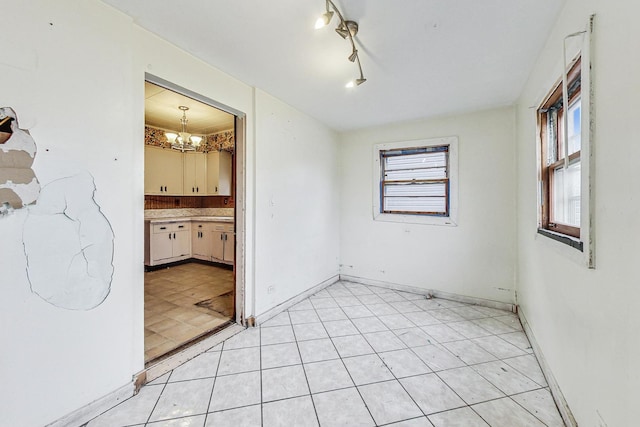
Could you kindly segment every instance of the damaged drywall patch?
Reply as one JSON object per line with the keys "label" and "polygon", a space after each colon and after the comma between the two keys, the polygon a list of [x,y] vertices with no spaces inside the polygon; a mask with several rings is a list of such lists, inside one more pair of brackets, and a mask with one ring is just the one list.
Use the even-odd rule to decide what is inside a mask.
{"label": "damaged drywall patch", "polygon": [[[18,209],[35,202],[38,197],[40,186],[34,172],[31,168],[35,157],[36,143],[28,132],[19,128],[16,114],[12,108],[3,106],[0,110],[0,206]],[[6,214],[4,208],[1,213]]]}
{"label": "damaged drywall patch", "polygon": [[113,232],[111,226],[94,199],[95,185],[92,177],[87,171],[80,174],[51,182],[42,188],[37,204],[29,207],[23,233],[24,252],[27,258],[27,273],[32,291],[46,301],[57,307],[76,310],[89,310],[101,304],[109,294],[113,272]]}

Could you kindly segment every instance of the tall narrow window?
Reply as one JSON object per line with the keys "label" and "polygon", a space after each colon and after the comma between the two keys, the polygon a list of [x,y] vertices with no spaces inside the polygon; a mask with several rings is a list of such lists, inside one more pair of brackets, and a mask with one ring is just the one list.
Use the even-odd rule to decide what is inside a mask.
{"label": "tall narrow window", "polygon": [[580,238],[581,216],[581,143],[581,62],[579,57],[572,66],[567,76],[567,89],[568,103],[564,102],[562,84],[557,85],[552,91],[538,111],[538,120],[540,132],[541,168],[541,229],[576,238]]}

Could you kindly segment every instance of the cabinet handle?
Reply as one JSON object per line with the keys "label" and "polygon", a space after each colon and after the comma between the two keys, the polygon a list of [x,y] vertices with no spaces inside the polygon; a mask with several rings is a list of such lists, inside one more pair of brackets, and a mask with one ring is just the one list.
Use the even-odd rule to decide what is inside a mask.
{"label": "cabinet handle", "polygon": [[215,190],[216,194],[218,192],[218,188],[216,185]]}
{"label": "cabinet handle", "polygon": [[198,225],[198,228],[202,228],[202,225]]}
{"label": "cabinet handle", "polygon": [[167,192],[167,186],[164,186],[164,191]]}
{"label": "cabinet handle", "polygon": [[192,192],[195,192],[195,188],[193,186],[192,188]]}
{"label": "cabinet handle", "polygon": [[161,230],[166,230],[166,227],[160,227]]}
{"label": "cabinet handle", "polygon": [[199,187],[196,187],[196,192],[199,192]]}
{"label": "cabinet handle", "polygon": [[171,234],[170,232],[169,234],[169,239],[171,240],[172,239]]}
{"label": "cabinet handle", "polygon": [[184,228],[184,226],[183,225],[179,225],[178,228]]}
{"label": "cabinet handle", "polygon": [[173,233],[173,237],[175,240],[176,236],[175,233]]}

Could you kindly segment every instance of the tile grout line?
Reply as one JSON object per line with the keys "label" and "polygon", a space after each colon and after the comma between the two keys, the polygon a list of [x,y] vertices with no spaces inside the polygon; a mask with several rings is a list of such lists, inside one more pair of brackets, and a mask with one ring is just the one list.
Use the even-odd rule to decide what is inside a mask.
{"label": "tile grout line", "polygon": [[[308,378],[306,371],[304,367],[304,363],[301,352],[299,346],[293,323],[290,324],[292,329],[296,345],[300,359],[300,365],[302,369],[309,392],[309,397],[312,404],[318,425],[320,425],[320,421],[315,403],[312,396],[312,393]],[[290,322],[291,322],[291,318],[289,310],[287,310],[288,317]],[[317,316],[317,311],[316,314]]]}
{"label": "tile grout line", "polygon": [[[206,426],[206,424],[209,414],[209,409],[210,409],[217,380],[218,375],[217,375],[219,370],[222,358],[222,356],[226,342],[222,341],[222,346],[220,350],[220,355],[218,358],[214,379],[207,407],[203,426]],[[207,353],[202,353],[205,354]]]}
{"label": "tile grout line", "polygon": [[169,374],[169,375],[166,381],[163,385],[163,387],[159,395],[144,424],[146,427],[150,421],[150,419],[158,404],[168,384],[168,382],[170,378],[173,373],[173,369]]}
{"label": "tile grout line", "polygon": [[[326,332],[333,347],[339,357],[339,359],[353,384],[353,385],[371,418],[375,425],[377,424],[369,408],[353,378],[351,374],[345,364],[343,359],[333,341],[331,336],[325,326],[323,321],[321,323]],[[315,306],[312,301],[312,305],[317,316],[317,310]],[[346,313],[338,306],[338,307],[343,313],[346,317]],[[338,305],[334,298],[331,296],[335,304]],[[353,325],[356,330],[358,329]],[[335,391],[334,389],[330,391]]]}

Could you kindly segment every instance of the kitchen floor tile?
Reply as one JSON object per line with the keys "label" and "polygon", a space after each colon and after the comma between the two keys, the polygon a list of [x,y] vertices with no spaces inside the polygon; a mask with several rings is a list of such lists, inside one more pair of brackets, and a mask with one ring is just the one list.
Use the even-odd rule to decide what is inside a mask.
{"label": "kitchen floor tile", "polygon": [[478,414],[468,407],[464,407],[431,415],[428,417],[434,427],[490,427]]}
{"label": "kitchen floor tile", "polygon": [[261,347],[261,360],[262,362],[261,369],[268,369],[278,367],[293,365],[301,363],[300,354],[296,343],[283,343],[285,344],[266,345]]}
{"label": "kitchen floor tile", "polygon": [[211,396],[209,411],[218,411],[252,405],[261,403],[261,373],[257,371],[224,376],[216,378],[215,384]]}
{"label": "kitchen floor tile", "polygon": [[399,379],[400,382],[409,394],[426,415],[466,406],[463,400],[458,397],[436,374],[427,374],[423,375]]}
{"label": "kitchen floor tile", "polygon": [[419,375],[432,372],[425,363],[410,350],[408,349],[403,349],[380,353],[378,355],[384,362],[387,367],[393,374],[397,378]]}
{"label": "kitchen floor tile", "polygon": [[503,393],[489,382],[469,367],[463,367],[439,372],[438,376],[469,405],[498,398],[505,397]]}
{"label": "kitchen floor tile", "polygon": [[343,358],[374,353],[373,349],[361,335],[356,335],[352,336],[347,336],[331,338],[339,354]]}
{"label": "kitchen floor tile", "polygon": [[332,360],[323,362],[307,363],[304,366],[311,393],[317,393],[344,388],[352,387],[354,384],[349,374],[341,360]]}
{"label": "kitchen floor tile", "polygon": [[156,421],[179,417],[183,417],[206,413],[209,400],[214,383],[214,379],[200,379],[167,384],[164,389],[152,413],[149,421]]}
{"label": "kitchen floor tile", "polygon": [[309,388],[307,384],[307,380],[301,364],[292,366],[262,370],[262,401],[266,402],[300,396],[309,394]]}
{"label": "kitchen floor tile", "polygon": [[487,421],[490,426],[495,427],[511,427],[515,426],[522,427],[546,427],[543,423],[528,412],[519,405],[509,398],[505,398],[473,405],[472,407],[483,419]]}
{"label": "kitchen floor tile", "polygon": [[298,342],[299,351],[303,362],[306,363],[315,362],[339,358],[339,356],[332,341],[328,339],[322,339]]}
{"label": "kitchen floor tile", "polygon": [[236,427],[247,426],[261,426],[261,409],[260,405],[252,405],[233,409],[209,413],[207,416],[205,427],[238,426]]}
{"label": "kitchen floor tile", "polygon": [[368,427],[376,425],[356,388],[355,387],[346,389],[314,394],[312,396],[321,427]]}
{"label": "kitchen floor tile", "polygon": [[352,378],[356,385],[360,385],[394,379],[393,375],[388,369],[380,357],[375,354],[370,355],[359,356],[342,359]]}
{"label": "kitchen floor tile", "polygon": [[[263,404],[263,427],[315,427],[319,426],[317,417],[311,396],[299,397],[271,402]],[[251,424],[234,424],[238,427],[245,425],[249,426]]]}
{"label": "kitchen floor tile", "polygon": [[378,425],[401,421],[410,418],[421,416],[422,412],[397,380],[390,381],[360,386],[358,388],[362,397],[374,420]]}

